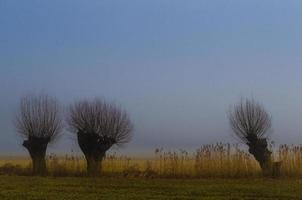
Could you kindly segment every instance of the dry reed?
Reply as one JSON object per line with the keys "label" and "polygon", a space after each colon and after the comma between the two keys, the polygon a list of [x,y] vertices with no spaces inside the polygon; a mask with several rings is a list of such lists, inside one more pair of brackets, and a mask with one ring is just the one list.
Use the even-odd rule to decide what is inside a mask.
{"label": "dry reed", "polygon": [[[261,176],[261,171],[257,162],[246,150],[242,150],[239,145],[216,143],[218,144],[204,145],[192,153],[186,151],[181,149],[174,151],[166,151],[162,148],[156,149],[152,157],[143,159],[133,158],[113,153],[107,155],[102,164],[102,171],[103,175],[108,176],[118,175],[122,176],[161,177],[183,177],[181,178],[189,177],[194,178],[205,177],[235,178],[248,177],[256,177]],[[47,162],[48,172],[50,176],[85,176],[85,162],[84,157],[71,154],[63,156],[58,156],[54,154],[47,155]],[[273,152],[273,158],[282,162],[281,169],[281,176],[295,177],[302,176],[302,145],[281,145]],[[0,173],[5,174],[18,174],[23,175],[30,174],[30,160],[22,158],[16,159],[2,159],[0,162]]]}

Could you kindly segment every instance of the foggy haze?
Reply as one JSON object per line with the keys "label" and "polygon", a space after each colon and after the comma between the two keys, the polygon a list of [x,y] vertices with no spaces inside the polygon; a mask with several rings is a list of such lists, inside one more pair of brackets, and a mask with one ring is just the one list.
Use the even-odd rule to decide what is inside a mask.
{"label": "foggy haze", "polygon": [[[121,105],[127,110],[135,126],[133,140],[123,148],[126,152],[143,151],[153,151],[156,147],[194,149],[203,144],[219,142],[237,142],[231,135],[226,113],[230,106],[238,102],[241,97],[253,97],[262,104],[272,116],[273,131],[270,138],[278,143],[302,143],[302,23],[302,1],[183,1],[179,0],[167,1],[158,0],[102,1],[0,1],[0,153],[21,153],[25,151],[21,146],[22,140],[17,136],[12,121],[22,94],[42,92],[57,97],[63,105],[68,105],[78,99],[101,97]],[[64,131],[63,138],[48,151],[68,151],[78,148],[72,134]]]}

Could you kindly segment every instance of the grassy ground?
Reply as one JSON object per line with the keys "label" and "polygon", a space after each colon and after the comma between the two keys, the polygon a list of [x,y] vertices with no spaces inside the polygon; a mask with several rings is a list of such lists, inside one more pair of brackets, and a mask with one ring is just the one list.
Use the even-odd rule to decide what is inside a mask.
{"label": "grassy ground", "polygon": [[133,199],[209,199],[213,200],[218,199],[227,199],[231,200],[242,199],[298,199],[302,199],[302,180],[288,179],[275,180],[269,179],[183,179],[158,179],[128,178],[100,178],[96,179],[82,178],[51,178],[31,177],[9,176],[0,176],[0,199],[4,200],[8,199],[21,200],[31,199],[32,200],[58,200],[73,199],[71,200],[82,199],[92,200],[101,199],[122,199],[120,200]]}

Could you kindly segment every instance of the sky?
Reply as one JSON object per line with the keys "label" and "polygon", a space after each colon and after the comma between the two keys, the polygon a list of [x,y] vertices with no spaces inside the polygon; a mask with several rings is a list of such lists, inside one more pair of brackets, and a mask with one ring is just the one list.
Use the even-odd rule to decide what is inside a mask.
{"label": "sky", "polygon": [[[231,133],[226,114],[230,106],[238,102],[241,97],[252,97],[261,103],[272,116],[273,129],[270,139],[278,143],[302,144],[302,0],[254,0],[250,1],[236,0],[71,0],[29,0],[25,1],[9,0],[0,0],[0,154],[23,153],[22,140],[15,131],[12,121],[17,110],[20,97],[29,93],[46,93],[56,97],[66,106],[78,99],[100,97],[121,105],[127,110],[135,126],[133,140],[123,148],[114,150],[121,152],[137,152],[152,151],[158,147],[177,149],[195,149],[203,144],[219,142],[237,142]],[[61,140],[51,146],[50,151],[70,152],[71,150],[79,151],[73,133],[64,130]]]}

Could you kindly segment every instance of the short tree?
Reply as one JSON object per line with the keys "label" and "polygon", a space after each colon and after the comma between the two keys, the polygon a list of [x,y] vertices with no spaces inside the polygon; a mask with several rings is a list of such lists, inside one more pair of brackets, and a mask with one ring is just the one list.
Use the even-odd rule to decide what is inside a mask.
{"label": "short tree", "polygon": [[243,100],[243,98],[240,103],[234,106],[232,110],[230,111],[228,116],[231,128],[237,137],[246,144],[248,145],[249,151],[255,158],[258,161],[263,172],[266,173],[269,171],[271,162],[271,152],[268,148],[267,138],[267,134],[271,126],[271,117],[265,110],[263,106],[253,100],[247,99]]}
{"label": "short tree", "polygon": [[34,96],[36,95],[29,95],[21,98],[19,110],[16,116],[15,122],[16,130],[24,137],[23,145],[28,151],[32,160],[32,171],[33,175],[43,175],[47,174],[45,157],[48,144],[54,140],[62,130],[62,121],[60,113],[59,105],[56,99],[46,95]]}
{"label": "short tree", "polygon": [[87,164],[87,171],[89,176],[96,176],[100,174],[101,167],[101,163],[108,149],[109,149],[114,145],[120,145],[129,142],[133,126],[126,112],[115,105],[96,98],[94,101],[80,101],[70,106],[67,122],[72,132],[76,134],[79,146],[85,157]]}

